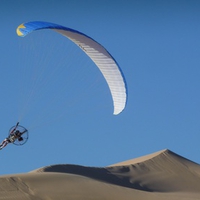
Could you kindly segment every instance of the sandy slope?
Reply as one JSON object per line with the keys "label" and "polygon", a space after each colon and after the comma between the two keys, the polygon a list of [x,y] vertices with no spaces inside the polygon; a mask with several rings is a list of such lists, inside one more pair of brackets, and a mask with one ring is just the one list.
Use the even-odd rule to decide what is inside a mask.
{"label": "sandy slope", "polygon": [[0,199],[18,199],[23,200],[27,199],[36,200],[51,200],[49,199],[60,200],[68,199],[77,200],[98,200],[102,199],[109,200],[177,200],[200,200],[200,165],[184,158],[168,150],[164,150],[159,152],[135,159],[115,164],[104,168],[79,166],[77,165],[53,165],[37,169],[29,173],[3,176],[0,177]]}

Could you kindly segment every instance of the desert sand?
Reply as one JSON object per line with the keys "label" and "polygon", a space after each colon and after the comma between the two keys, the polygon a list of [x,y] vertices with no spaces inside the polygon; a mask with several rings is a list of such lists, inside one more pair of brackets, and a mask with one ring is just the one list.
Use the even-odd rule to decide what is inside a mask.
{"label": "desert sand", "polygon": [[5,175],[0,177],[0,199],[21,200],[89,200],[200,200],[200,165],[180,156],[169,150],[164,150],[145,156],[104,167],[91,167],[68,164],[62,164],[43,167],[27,173],[19,174]]}

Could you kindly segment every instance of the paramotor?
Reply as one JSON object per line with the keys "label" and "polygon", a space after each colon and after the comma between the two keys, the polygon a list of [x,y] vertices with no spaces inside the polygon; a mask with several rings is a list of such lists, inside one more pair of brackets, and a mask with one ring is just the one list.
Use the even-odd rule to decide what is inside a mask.
{"label": "paramotor", "polygon": [[27,141],[29,136],[28,134],[28,130],[24,127],[18,124],[10,128],[8,135],[8,138],[11,139],[13,135],[17,133],[19,134],[17,140],[16,138],[13,142],[11,141],[14,145],[19,145],[17,146],[24,145]]}

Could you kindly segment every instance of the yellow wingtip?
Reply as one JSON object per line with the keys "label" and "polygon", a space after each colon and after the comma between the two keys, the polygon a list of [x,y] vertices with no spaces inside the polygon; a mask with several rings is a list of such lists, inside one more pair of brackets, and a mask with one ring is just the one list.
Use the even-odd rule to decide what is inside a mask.
{"label": "yellow wingtip", "polygon": [[23,34],[20,30],[21,28],[25,28],[24,24],[22,24],[18,26],[16,31],[18,36],[23,36]]}

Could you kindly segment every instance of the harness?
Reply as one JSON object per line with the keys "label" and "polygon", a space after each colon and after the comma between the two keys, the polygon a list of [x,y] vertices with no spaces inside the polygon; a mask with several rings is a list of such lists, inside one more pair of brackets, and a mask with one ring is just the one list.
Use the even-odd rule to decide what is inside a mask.
{"label": "harness", "polygon": [[10,138],[8,138],[11,143],[15,142],[15,141],[17,138],[15,134],[13,134],[8,137]]}

